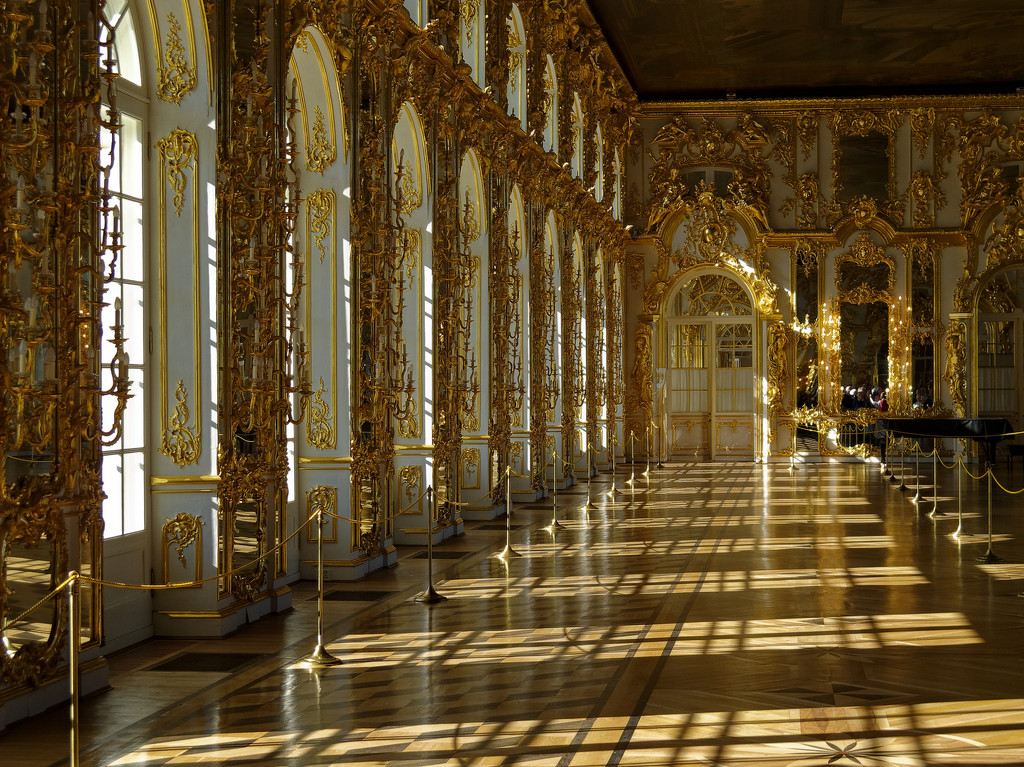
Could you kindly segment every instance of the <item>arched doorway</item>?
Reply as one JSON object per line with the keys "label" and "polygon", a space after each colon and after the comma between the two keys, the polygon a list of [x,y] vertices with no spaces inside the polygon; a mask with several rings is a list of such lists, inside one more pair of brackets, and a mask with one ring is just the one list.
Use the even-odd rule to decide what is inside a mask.
{"label": "arched doorway", "polygon": [[978,338],[977,355],[978,415],[982,417],[1006,417],[1017,430],[1024,424],[1024,355],[1019,350],[1024,349],[1024,266],[1018,265],[994,275],[980,291],[978,302]]}
{"label": "arched doorway", "polygon": [[721,460],[754,459],[755,352],[755,314],[751,295],[735,277],[718,272],[696,275],[683,281],[665,304],[664,328],[666,377],[661,394],[662,412],[667,423],[666,449],[671,459]]}

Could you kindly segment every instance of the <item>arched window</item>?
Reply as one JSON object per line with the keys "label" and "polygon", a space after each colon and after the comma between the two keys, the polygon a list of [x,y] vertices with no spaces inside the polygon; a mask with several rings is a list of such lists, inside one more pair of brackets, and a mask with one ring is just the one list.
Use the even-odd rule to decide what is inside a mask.
{"label": "arched window", "polygon": [[[146,272],[146,227],[145,212],[146,144],[148,108],[144,90],[144,74],[136,19],[128,0],[113,0],[105,5],[103,12],[107,28],[100,33],[109,42],[111,33],[119,80],[115,108],[120,130],[100,129],[101,155],[105,164],[113,153],[109,184],[112,204],[115,208],[114,229],[120,232],[121,249],[113,266],[113,279],[108,285],[101,320],[104,337],[118,321],[127,329],[124,349],[128,355],[128,376],[131,381],[130,398],[124,411],[122,439],[103,450],[102,456],[104,537],[108,538],[140,532],[146,529],[148,488],[145,450],[147,381],[145,366],[144,328],[148,326],[144,296]],[[101,365],[104,390],[111,385],[110,367],[117,349],[105,340],[101,345]],[[104,422],[113,417],[112,413],[104,410]],[[103,109],[110,117],[109,105]]]}
{"label": "arched window", "polygon": [[485,49],[486,45],[484,20],[485,16],[481,0],[463,0],[459,5],[461,14],[460,32],[462,57],[471,67],[473,79],[481,88],[485,86]]}
{"label": "arched window", "polygon": [[571,165],[572,176],[581,179],[584,159],[584,117],[582,107],[578,93],[573,93],[573,108],[571,121],[573,154]]}
{"label": "arched window", "polygon": [[412,21],[416,24],[421,27],[425,26],[428,20],[426,5],[427,0],[404,0],[404,6],[409,13]]}
{"label": "arched window", "polygon": [[614,218],[621,221],[622,217],[622,171],[618,148],[616,148],[613,159],[614,185],[614,192],[612,212]]}
{"label": "arched window", "polygon": [[558,91],[557,75],[551,55],[547,55],[544,76],[544,88],[545,92],[544,105],[546,112],[546,124],[543,139],[543,148],[547,151],[557,151],[558,141],[558,111],[559,107],[557,95]]}
{"label": "arched window", "polygon": [[527,59],[526,52],[526,36],[520,12],[517,5],[513,4],[509,15],[506,20],[508,32],[509,81],[508,79],[507,97],[509,113],[518,117],[522,128],[526,131],[527,121],[527,93],[526,70]]}

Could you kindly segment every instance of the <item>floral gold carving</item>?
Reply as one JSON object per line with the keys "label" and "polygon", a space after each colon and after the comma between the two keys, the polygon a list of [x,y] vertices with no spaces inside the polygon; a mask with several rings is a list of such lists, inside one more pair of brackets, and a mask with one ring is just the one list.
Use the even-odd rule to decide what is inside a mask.
{"label": "floral gold carving", "polygon": [[320,377],[319,388],[314,394],[310,404],[306,427],[306,440],[309,445],[317,449],[325,450],[334,448],[337,442],[334,428],[332,424],[333,418],[329,406],[322,396],[325,392],[324,378]]}
{"label": "floral gold carving", "polygon": [[183,213],[187,183],[186,168],[198,161],[198,143],[195,135],[183,129],[176,129],[166,137],[158,141],[156,145],[167,180],[174,193],[172,200],[176,213],[179,217]]}
{"label": "floral gold carving", "polygon": [[187,403],[187,391],[183,383],[183,379],[179,379],[175,393],[176,404],[170,416],[169,423],[164,430],[161,441],[160,452],[169,457],[179,468],[198,462],[201,451],[201,435],[197,413],[196,423],[191,428],[188,424],[190,413]]}
{"label": "floral gold carving", "polygon": [[965,323],[954,319],[945,338],[946,360],[943,378],[948,388],[956,417],[964,417],[968,414],[967,329]]}
{"label": "floral gold carving", "polygon": [[421,466],[404,466],[399,471],[399,479],[405,496],[407,500],[406,507],[413,503],[417,495],[422,484],[423,471]]}
{"label": "floral gold carving", "polygon": [[306,198],[310,234],[319,256],[320,263],[324,263],[324,258],[328,250],[328,243],[332,233],[336,206],[336,196],[334,190],[320,189],[310,193]]}
{"label": "floral gold carving", "polygon": [[196,87],[198,80],[196,68],[194,62],[190,64],[186,59],[186,52],[181,39],[181,26],[172,11],[167,18],[169,28],[165,49],[162,55],[162,61],[158,63],[158,82],[157,93],[162,100],[176,104],[180,104],[183,98]]}
{"label": "floral gold carving", "polygon": [[309,145],[306,152],[306,165],[309,170],[322,174],[325,169],[334,163],[336,159],[336,148],[328,134],[324,115],[319,105],[314,107],[314,120]]}
{"label": "floral gold carving", "polygon": [[202,569],[202,527],[204,523],[200,516],[181,512],[172,519],[167,517],[162,529],[163,551],[163,583],[169,583],[168,560],[169,549],[173,546],[178,560],[183,568],[188,565],[184,550],[190,545],[195,544],[194,553],[194,563],[195,571],[192,581],[201,581]]}

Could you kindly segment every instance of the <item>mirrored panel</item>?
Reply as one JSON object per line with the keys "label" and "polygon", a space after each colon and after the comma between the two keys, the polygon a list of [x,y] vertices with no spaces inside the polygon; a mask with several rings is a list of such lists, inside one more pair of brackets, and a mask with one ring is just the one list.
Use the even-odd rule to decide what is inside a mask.
{"label": "mirrored panel", "polygon": [[840,139],[841,151],[838,170],[840,183],[839,198],[840,202],[848,202],[858,197],[866,196],[879,200],[887,200],[889,176],[888,137],[880,132],[872,131],[862,136],[856,135],[844,136]]}
{"label": "mirrored panel", "polygon": [[844,390],[842,408],[848,410],[871,406],[872,389],[885,390],[888,384],[888,358],[889,336],[888,320],[889,304],[880,301],[861,304],[841,303],[840,311],[841,384]]}

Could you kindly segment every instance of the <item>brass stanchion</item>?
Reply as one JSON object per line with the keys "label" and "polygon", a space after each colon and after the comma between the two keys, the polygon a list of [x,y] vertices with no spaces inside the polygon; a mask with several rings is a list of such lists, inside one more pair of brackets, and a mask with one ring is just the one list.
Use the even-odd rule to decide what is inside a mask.
{"label": "brass stanchion", "polygon": [[933,445],[933,495],[932,497],[933,505],[932,509],[928,515],[933,518],[942,516],[946,516],[944,512],[938,510],[937,504],[938,494],[937,472],[938,460],[938,452],[937,445]]}
{"label": "brass stanchion", "polygon": [[631,490],[635,493],[634,481],[635,483],[635,453],[634,449],[635,435],[633,430],[631,428],[630,433],[629,448],[631,473],[630,477],[626,484],[630,485]]}
{"label": "brass stanchion", "polygon": [[593,467],[593,444],[588,442],[587,459],[587,501],[585,509],[595,509],[597,508],[592,499],[591,486]]}
{"label": "brass stanchion", "polygon": [[987,535],[988,541],[988,548],[986,554],[978,558],[977,562],[993,564],[1004,560],[993,552],[992,537],[992,491],[993,469],[992,463],[987,461],[988,493],[988,506],[987,510],[988,522],[988,531]]}
{"label": "brass stanchion", "polygon": [[312,667],[327,667],[341,664],[342,661],[328,652],[323,643],[324,625],[324,577],[323,544],[324,533],[323,526],[323,505],[317,505],[317,528],[318,532],[317,543],[318,556],[317,565],[317,586],[318,590],[317,609],[317,643],[313,653],[304,660],[305,665]]}
{"label": "brass stanchion", "polygon": [[507,471],[506,519],[506,547],[498,556],[503,559],[522,557],[522,554],[514,550],[511,541],[511,504],[510,485],[511,473],[510,468]]}
{"label": "brass stanchion", "polygon": [[664,437],[662,428],[658,426],[655,426],[656,432],[659,436],[657,443],[658,454],[658,458],[657,469],[664,469],[664,464],[662,460],[662,444]]}
{"label": "brass stanchion", "polygon": [[958,526],[956,530],[953,534],[954,538],[958,538],[964,534],[963,523],[962,494],[963,461],[961,456],[957,463],[957,487],[958,509]]}
{"label": "brass stanchion", "polygon": [[908,489],[905,482],[905,464],[906,442],[906,437],[900,439],[900,483],[897,488],[902,491],[906,491]]}
{"label": "brass stanchion", "polygon": [[[898,482],[895,471],[895,457],[889,463],[889,481],[894,484]],[[891,452],[896,450],[896,438],[887,432],[888,441],[887,456]]]}
{"label": "brass stanchion", "polygon": [[915,467],[916,489],[915,495],[911,500],[912,503],[917,504],[921,501],[920,482],[920,442],[915,440]]}
{"label": "brass stanchion", "polygon": [[80,574],[76,571],[71,571],[69,575],[68,594],[68,602],[70,631],[69,644],[69,679],[70,701],[70,750],[69,759],[71,767],[78,767],[79,763],[80,733],[79,728],[79,662],[81,630]]}
{"label": "brass stanchion", "polygon": [[557,497],[556,452],[552,444],[552,520],[547,529],[553,532],[558,529],[566,529],[558,520],[557,515]]}
{"label": "brass stanchion", "polygon": [[647,438],[646,451],[646,469],[642,476],[649,477],[651,466],[651,427],[649,424],[646,429]]}
{"label": "brass stanchion", "polygon": [[430,604],[446,601],[447,597],[440,594],[434,589],[432,576],[433,548],[432,542],[433,534],[433,523],[436,516],[436,498],[432,486],[428,486],[427,490],[428,500],[428,510],[429,516],[427,528],[427,588],[415,597],[415,601]]}
{"label": "brass stanchion", "polygon": [[611,435],[611,447],[612,469],[612,484],[608,496],[613,497],[622,493],[616,488],[616,459],[615,455],[617,443],[616,435],[614,431]]}

